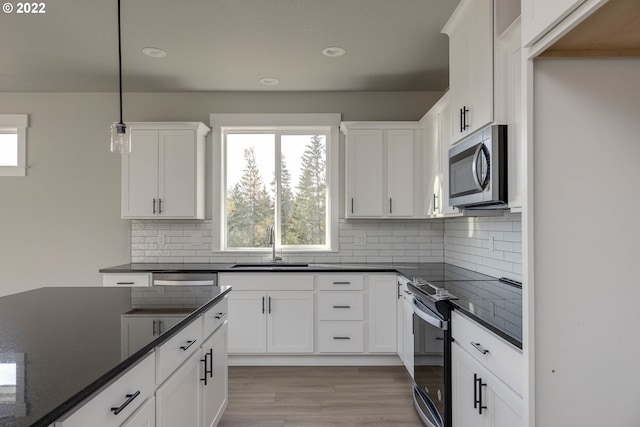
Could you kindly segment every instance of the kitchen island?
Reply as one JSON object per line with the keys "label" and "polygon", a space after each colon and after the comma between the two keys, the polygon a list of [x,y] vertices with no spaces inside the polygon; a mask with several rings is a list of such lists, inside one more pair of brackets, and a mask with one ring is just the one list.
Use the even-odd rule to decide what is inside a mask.
{"label": "kitchen island", "polygon": [[[199,299],[176,299],[184,316],[171,328],[167,328],[163,334],[154,334],[150,341],[131,353],[123,352],[123,316],[138,308],[129,288],[71,287],[48,287],[7,296],[0,298],[0,381],[0,426],[48,426],[62,419],[99,394],[143,361],[159,356],[158,350],[185,330],[198,326],[200,331],[207,328],[204,315],[225,298],[230,288],[209,286],[199,290]],[[116,406],[123,402],[114,402]]]}

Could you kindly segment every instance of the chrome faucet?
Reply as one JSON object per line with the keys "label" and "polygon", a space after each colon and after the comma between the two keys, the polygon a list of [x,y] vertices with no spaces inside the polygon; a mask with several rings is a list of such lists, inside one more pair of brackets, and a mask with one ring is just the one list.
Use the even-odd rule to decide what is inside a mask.
{"label": "chrome faucet", "polygon": [[276,255],[275,231],[275,229],[274,224],[269,227],[269,240],[268,244],[272,246],[272,263],[276,263],[278,261],[282,260],[282,257]]}

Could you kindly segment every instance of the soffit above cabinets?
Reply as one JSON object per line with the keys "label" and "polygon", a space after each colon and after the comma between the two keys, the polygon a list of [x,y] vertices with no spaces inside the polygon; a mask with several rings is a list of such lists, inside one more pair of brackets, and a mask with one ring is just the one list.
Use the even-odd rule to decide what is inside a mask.
{"label": "soffit above cabinets", "polygon": [[620,57],[640,57],[640,0],[611,0],[604,5],[540,55],[540,58]]}

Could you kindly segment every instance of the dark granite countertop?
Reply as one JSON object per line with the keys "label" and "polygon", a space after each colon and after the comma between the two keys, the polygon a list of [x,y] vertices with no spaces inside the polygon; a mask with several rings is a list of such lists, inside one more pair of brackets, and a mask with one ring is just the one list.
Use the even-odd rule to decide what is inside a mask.
{"label": "dark granite countertop", "polygon": [[263,273],[288,271],[289,272],[388,272],[397,273],[409,279],[419,277],[449,289],[459,299],[450,301],[454,307],[514,345],[522,349],[522,293],[520,288],[498,282],[496,278],[449,264],[443,263],[322,263],[310,263],[305,266],[288,267],[280,269],[270,264],[252,264],[249,269],[233,267],[239,264],[222,263],[133,263],[103,269],[99,272],[109,273],[162,272],[170,271],[187,272],[212,272],[227,273],[232,272],[245,273],[250,272]]}
{"label": "dark granite countertop", "polygon": [[[65,413],[102,388],[144,357],[157,346],[171,337],[225,295],[231,288],[211,286],[199,287],[200,299],[193,305],[194,298],[189,299],[191,307],[180,307],[187,317],[171,329],[130,356],[121,357],[121,315],[136,309],[151,310],[150,301],[156,301],[147,294],[139,294],[137,288],[65,287],[48,287],[7,296],[0,298],[0,378],[9,378],[10,383],[15,376],[16,394],[4,394],[0,404],[0,427],[48,426]],[[171,309],[168,297],[162,309]]]}

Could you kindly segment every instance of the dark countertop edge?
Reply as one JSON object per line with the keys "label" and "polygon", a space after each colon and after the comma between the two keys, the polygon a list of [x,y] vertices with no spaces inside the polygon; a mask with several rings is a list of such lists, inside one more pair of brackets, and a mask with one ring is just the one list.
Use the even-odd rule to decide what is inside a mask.
{"label": "dark countertop edge", "polygon": [[201,314],[221,300],[227,294],[231,291],[231,287],[223,287],[227,288],[221,291],[218,295],[194,311],[179,323],[147,345],[120,363],[90,384],[82,390],[71,397],[31,425],[31,427],[48,427],[68,412],[77,407],[85,401],[97,394],[127,371],[139,363],[157,347],[168,340],[191,323]]}
{"label": "dark countertop edge", "polygon": [[464,308],[456,304],[455,300],[450,300],[454,308],[481,325],[485,328],[489,330],[505,340],[522,351],[523,347],[522,341],[516,338],[483,320],[479,317],[470,312]]}
{"label": "dark countertop edge", "polygon": [[[136,268],[128,264],[106,268],[99,269],[99,273],[121,273],[128,274],[143,273],[166,272],[205,273],[256,273],[273,272],[277,273],[288,272],[300,273],[309,272],[399,272],[398,267],[387,266],[385,267],[373,265],[368,266],[364,264],[356,266],[341,266],[339,263],[334,266],[329,264],[315,265],[312,264],[307,267],[291,267],[281,268],[275,267],[265,264],[264,268],[257,267],[245,268],[232,268],[235,264],[221,264],[218,266],[206,264],[200,264],[209,266],[206,269],[196,268],[188,263],[183,264],[175,264],[170,269],[159,267],[144,267]],[[147,265],[143,262],[142,265]]]}

